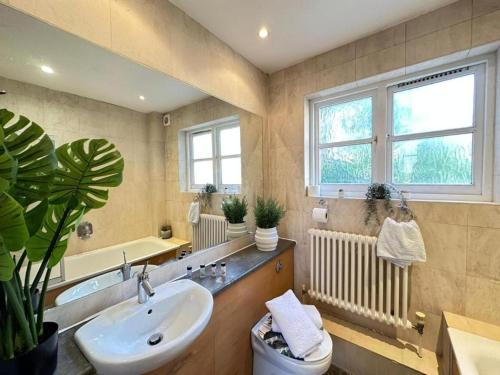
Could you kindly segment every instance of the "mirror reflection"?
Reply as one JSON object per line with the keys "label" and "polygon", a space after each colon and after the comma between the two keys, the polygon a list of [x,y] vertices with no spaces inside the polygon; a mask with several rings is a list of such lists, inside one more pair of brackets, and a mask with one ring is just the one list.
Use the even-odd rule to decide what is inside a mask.
{"label": "mirror reflection", "polygon": [[[20,278],[28,280],[32,290],[46,288],[45,307],[63,304],[136,276],[147,262],[149,270],[254,231],[255,223],[246,213],[254,204],[257,195],[262,194],[262,118],[206,94],[192,87],[1,5],[2,18],[0,37],[2,52],[0,59],[0,89],[6,92],[0,96],[0,107],[13,118],[4,125],[4,132],[21,118],[44,129],[39,138],[47,137],[58,151],[45,157],[57,167],[49,188],[47,210],[37,229],[30,231],[28,245],[15,254]],[[49,219],[58,217],[63,202],[67,206],[74,203],[58,239],[58,259],[46,258],[54,230]],[[47,202],[39,198],[26,205],[25,214],[39,208]],[[25,130],[13,130],[11,140]],[[31,256],[38,250],[38,258]]]}

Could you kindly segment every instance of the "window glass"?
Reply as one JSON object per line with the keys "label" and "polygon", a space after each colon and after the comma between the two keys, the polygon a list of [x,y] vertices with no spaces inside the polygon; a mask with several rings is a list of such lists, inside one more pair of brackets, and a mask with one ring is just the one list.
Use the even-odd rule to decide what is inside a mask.
{"label": "window glass", "polygon": [[371,182],[371,163],[372,159],[371,144],[365,144],[327,148],[320,149],[320,179],[321,183],[330,184],[367,184]]}
{"label": "window glass", "polygon": [[362,139],[370,138],[372,134],[372,98],[369,97],[360,99],[326,106],[319,107],[319,140],[321,144],[338,142]]}
{"label": "window glass", "polygon": [[469,127],[473,127],[474,95],[474,74],[458,77],[435,83],[396,92],[393,96],[393,116],[394,136],[402,135]]}
{"label": "window glass", "polygon": [[468,185],[472,184],[472,133],[458,135],[394,142],[392,160],[393,182],[397,184],[425,184]]}
{"label": "window glass", "polygon": [[240,146],[240,126],[236,127],[232,127],[220,130],[220,148],[221,156],[235,155],[239,155],[241,153]]}
{"label": "window glass", "polygon": [[202,185],[207,183],[214,184],[213,177],[213,160],[205,160],[203,161],[195,161],[193,164],[193,172],[194,184],[198,185]]}
{"label": "window glass", "polygon": [[212,135],[211,131],[205,131],[207,132],[196,133],[192,135],[192,145],[193,149],[192,151],[193,159],[200,159],[211,158],[213,154],[212,147]]}
{"label": "window glass", "polygon": [[235,157],[233,158],[225,158],[221,160],[221,180],[222,184],[227,185],[237,185],[241,184],[241,157]]}

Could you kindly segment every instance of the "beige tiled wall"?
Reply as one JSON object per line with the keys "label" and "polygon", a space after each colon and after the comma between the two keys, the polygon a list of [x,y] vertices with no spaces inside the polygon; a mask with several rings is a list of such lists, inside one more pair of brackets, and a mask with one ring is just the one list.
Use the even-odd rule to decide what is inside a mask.
{"label": "beige tiled wall", "polygon": [[[166,131],[167,156],[166,160],[167,170],[167,217],[171,225],[175,236],[190,240],[192,236],[191,226],[187,221],[187,214],[189,205],[193,200],[195,193],[181,192],[179,181],[179,131],[184,128],[235,115],[240,117],[241,146],[242,158],[242,195],[246,196],[249,204],[249,213],[246,218],[249,231],[255,230],[253,214],[253,208],[256,197],[263,194],[262,153],[263,127],[262,118],[213,97],[201,101],[181,108],[172,112],[171,124]],[[222,215],[221,206],[223,195],[218,193],[213,195],[211,208],[207,209],[206,213]]]}
{"label": "beige tiled wall", "polygon": [[54,0],[0,0],[0,2],[85,39],[134,61],[152,68],[192,85],[208,93],[254,113],[266,115],[266,86],[267,76],[245,59],[167,0],[72,0],[68,1]]}
{"label": "beige tiled wall", "polygon": [[56,142],[56,146],[81,138],[105,138],[114,143],[124,157],[125,166],[123,183],[118,187],[111,189],[108,202],[103,208],[91,212],[84,217],[93,224],[94,235],[86,241],[79,240],[75,235],[71,237],[67,255],[74,254],[151,235],[156,235],[160,224],[166,217],[165,203],[164,132],[160,117],[154,114],[148,115],[109,104],[0,77],[0,88],[7,90],[8,94],[0,96],[0,108],[7,108],[17,114],[22,114],[41,125]]}
{"label": "beige tiled wall", "polygon": [[[309,94],[367,78],[374,75],[398,70],[399,74],[414,64],[458,52],[464,51],[461,55],[466,58],[467,51],[473,47],[500,40],[500,0],[462,0],[438,10],[312,58],[271,75],[269,89],[268,125],[265,131],[269,157],[269,194],[286,204],[287,214],[279,229],[281,235],[299,241],[295,251],[295,289],[308,281],[309,265],[307,229],[314,226],[310,219],[311,211],[318,200],[305,197],[304,168],[304,98]],[[410,314],[420,309],[428,314],[428,321],[424,341],[427,348],[435,350],[441,311],[448,310],[500,325],[500,245],[500,207],[492,204],[473,204],[412,202],[427,248],[428,262],[414,266],[411,277],[411,299]],[[366,227],[363,222],[364,206],[363,200],[329,200],[330,218],[323,228],[358,233],[375,234],[378,228]],[[398,331],[400,337],[412,340],[413,332]]]}

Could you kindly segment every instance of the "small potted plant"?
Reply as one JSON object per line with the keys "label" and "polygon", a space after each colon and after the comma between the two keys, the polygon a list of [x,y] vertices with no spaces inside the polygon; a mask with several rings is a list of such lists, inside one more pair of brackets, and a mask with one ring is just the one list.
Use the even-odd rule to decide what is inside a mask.
{"label": "small potted plant", "polygon": [[247,213],[247,204],[246,197],[244,197],[240,200],[237,196],[231,196],[231,197],[224,199],[222,203],[222,210],[227,221],[228,221],[227,236],[228,240],[239,238],[247,233],[247,228],[244,219]]}
{"label": "small potted plant", "polygon": [[172,233],[171,226],[169,225],[162,225],[160,231],[160,237],[163,239],[168,239],[172,237]]}
{"label": "small potted plant", "polygon": [[392,214],[393,210],[391,203],[391,190],[390,186],[382,183],[372,183],[368,188],[365,201],[366,206],[365,225],[368,225],[373,218],[379,226],[380,222],[378,211],[377,202],[382,201],[384,202],[384,208],[387,214]]}
{"label": "small potted plant", "polygon": [[257,228],[255,238],[257,248],[262,251],[271,251],[275,250],[278,242],[278,238],[277,227],[280,221],[283,217],[285,213],[285,209],[275,200],[271,198],[266,200],[258,196],[255,209],[255,216]]}

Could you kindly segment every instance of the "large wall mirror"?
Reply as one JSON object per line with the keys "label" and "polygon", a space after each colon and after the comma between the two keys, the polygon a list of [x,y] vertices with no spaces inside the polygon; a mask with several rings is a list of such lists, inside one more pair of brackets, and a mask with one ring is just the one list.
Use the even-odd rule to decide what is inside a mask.
{"label": "large wall mirror", "polygon": [[[45,306],[61,305],[135,276],[147,261],[149,268],[156,268],[197,251],[210,251],[211,247],[255,229],[252,215],[247,214],[244,228],[230,232],[221,206],[224,199],[245,197],[250,214],[257,196],[262,194],[262,118],[206,94],[191,86],[129,60],[4,6],[0,6],[0,91],[0,107],[14,113],[13,123],[23,116],[42,127],[56,147],[81,139],[104,139],[115,145],[124,161],[123,180],[119,186],[111,187],[104,206],[75,218],[63,258],[52,270],[48,279]],[[27,256],[19,268],[20,277],[25,279],[29,267],[29,279],[41,288],[46,274],[39,272],[40,262],[29,263]],[[22,257],[23,249],[16,255]]]}

